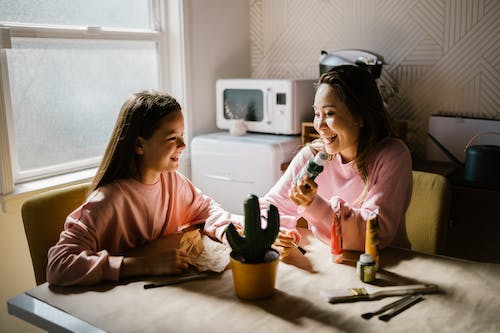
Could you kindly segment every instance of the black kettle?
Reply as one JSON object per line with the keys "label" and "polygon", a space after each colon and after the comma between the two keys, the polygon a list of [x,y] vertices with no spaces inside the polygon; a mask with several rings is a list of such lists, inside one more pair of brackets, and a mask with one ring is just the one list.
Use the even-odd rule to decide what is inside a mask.
{"label": "black kettle", "polygon": [[469,140],[464,149],[466,154],[465,163],[462,163],[452,154],[435,138],[429,133],[427,134],[435,144],[457,165],[463,169],[463,179],[467,182],[484,187],[496,188],[500,188],[500,146],[494,145],[470,145],[480,136],[488,134],[500,135],[500,132],[484,132],[474,136]]}
{"label": "black kettle", "polygon": [[476,135],[470,139],[465,148],[466,156],[464,178],[467,181],[487,184],[489,183],[497,185],[500,184],[500,146],[492,145],[475,145],[471,146],[471,143],[480,136],[486,134],[493,134],[500,135],[498,132],[484,132]]}

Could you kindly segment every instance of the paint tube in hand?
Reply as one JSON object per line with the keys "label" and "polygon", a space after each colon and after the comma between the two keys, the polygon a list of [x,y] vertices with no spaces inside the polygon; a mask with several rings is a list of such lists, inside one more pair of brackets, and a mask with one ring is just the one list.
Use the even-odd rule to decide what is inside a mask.
{"label": "paint tube in hand", "polygon": [[314,180],[323,170],[323,166],[328,159],[328,154],[324,152],[319,152],[318,154],[309,160],[306,164],[301,170],[295,179],[295,185],[306,175],[310,180]]}

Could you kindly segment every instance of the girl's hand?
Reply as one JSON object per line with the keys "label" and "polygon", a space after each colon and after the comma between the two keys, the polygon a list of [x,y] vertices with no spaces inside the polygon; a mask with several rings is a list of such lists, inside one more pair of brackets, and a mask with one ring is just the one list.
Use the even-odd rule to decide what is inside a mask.
{"label": "girl's hand", "polygon": [[180,247],[180,241],[184,233],[175,233],[160,238],[146,244],[129,250],[124,253],[124,259],[120,271],[120,277],[125,277],[149,275],[166,275],[179,274],[188,267],[189,261],[189,256],[183,251],[177,249]]}
{"label": "girl's hand", "polygon": [[189,267],[189,259],[188,255],[184,251],[176,249],[169,249],[159,253],[148,258],[146,263],[147,265],[147,271],[149,271],[151,275],[165,275],[178,274]]}
{"label": "girl's hand", "polygon": [[126,257],[140,257],[154,255],[160,252],[166,251],[168,249],[178,249],[180,246],[180,241],[185,233],[179,232],[178,233],[170,234],[157,239],[140,246],[135,247],[128,250],[123,254]]}
{"label": "girl's hand", "polygon": [[122,263],[120,271],[120,277],[128,277],[146,275],[168,275],[179,274],[189,266],[189,258],[185,252],[174,248],[169,248],[147,256],[131,257],[125,257]]}
{"label": "girl's hand", "polygon": [[299,180],[297,184],[293,183],[292,184],[289,190],[289,197],[296,205],[305,207],[309,206],[315,197],[317,193],[317,189],[318,185],[312,180],[305,176]]}

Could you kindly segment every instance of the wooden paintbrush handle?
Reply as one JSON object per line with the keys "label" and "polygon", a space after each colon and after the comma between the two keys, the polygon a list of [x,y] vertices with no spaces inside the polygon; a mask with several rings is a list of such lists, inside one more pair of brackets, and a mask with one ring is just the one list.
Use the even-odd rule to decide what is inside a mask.
{"label": "wooden paintbrush handle", "polygon": [[438,286],[431,284],[422,284],[418,285],[412,285],[402,286],[386,287],[382,289],[378,290],[374,292],[369,292],[369,298],[372,299],[380,298],[390,296],[396,296],[412,294],[420,293],[418,294],[430,293],[434,293],[439,291]]}

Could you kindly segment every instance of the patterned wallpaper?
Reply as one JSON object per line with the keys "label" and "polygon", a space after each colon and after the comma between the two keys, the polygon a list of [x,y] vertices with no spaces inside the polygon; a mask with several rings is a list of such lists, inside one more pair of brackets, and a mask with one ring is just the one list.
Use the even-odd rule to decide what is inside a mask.
{"label": "patterned wallpaper", "polygon": [[319,74],[319,58],[321,50],[361,49],[375,52],[383,56],[386,62],[379,83],[389,87],[398,85],[399,95],[389,106],[389,111],[396,119],[405,120],[408,124],[407,138],[415,157],[425,157],[426,137],[429,115],[437,113],[453,114],[496,119],[500,119],[500,54],[499,50],[500,22],[500,0],[249,0],[250,11],[251,61],[252,78],[316,78]]}

